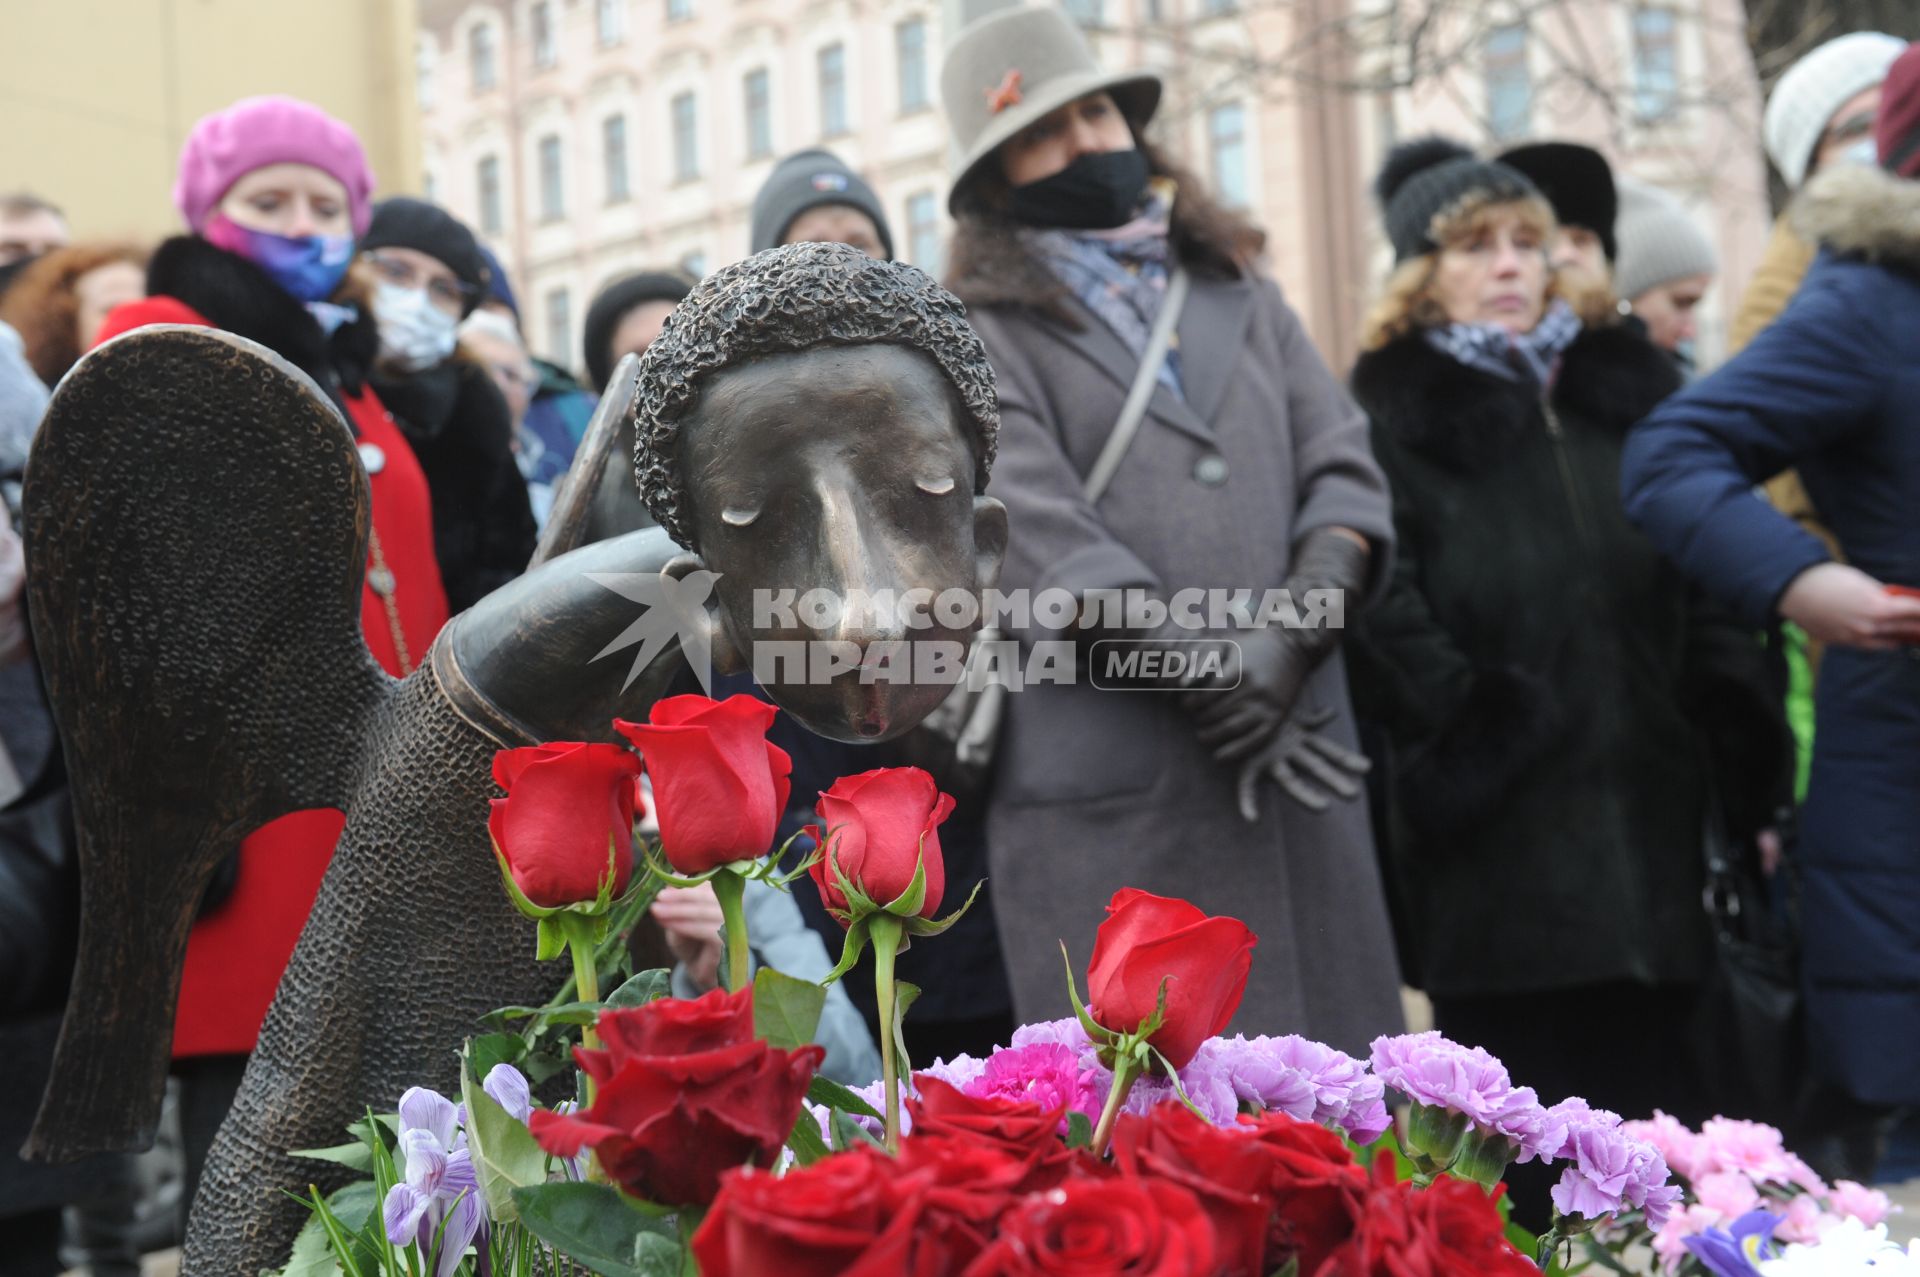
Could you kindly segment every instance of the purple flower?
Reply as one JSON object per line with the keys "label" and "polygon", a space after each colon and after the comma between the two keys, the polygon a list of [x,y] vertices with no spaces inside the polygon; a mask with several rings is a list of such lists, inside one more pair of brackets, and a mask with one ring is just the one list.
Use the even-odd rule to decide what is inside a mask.
{"label": "purple flower", "polygon": [[1500,1133],[1520,1148],[1520,1160],[1551,1155],[1542,1145],[1542,1125],[1546,1115],[1531,1087],[1515,1087],[1505,1066],[1482,1048],[1460,1046],[1435,1031],[1377,1039],[1372,1043],[1371,1062],[1374,1074],[1385,1086],[1401,1093],[1414,1103],[1461,1114],[1482,1133]]}
{"label": "purple flower", "polygon": [[1384,1102],[1384,1083],[1368,1073],[1364,1063],[1323,1044],[1294,1035],[1249,1038],[1239,1035],[1230,1039],[1216,1039],[1202,1046],[1201,1053],[1226,1071],[1241,1101],[1348,1132],[1355,1138],[1370,1143],[1391,1123]]}
{"label": "purple flower", "polygon": [[1014,1048],[1045,1043],[1054,1043],[1066,1046],[1078,1052],[1092,1052],[1092,1045],[1083,1027],[1075,1017],[1068,1017],[1060,1020],[1023,1025],[1015,1029],[1009,1044]]}
{"label": "purple flower", "polygon": [[[1094,1092],[1093,1072],[1084,1065],[1078,1052],[1060,1043],[1038,1043],[1027,1046],[1001,1049],[988,1058],[981,1073],[961,1089],[969,1096],[1030,1100],[1047,1109],[1058,1107],[1080,1112],[1097,1122],[1102,1098]],[[1063,1113],[1061,1129],[1064,1134],[1067,1120]]]}
{"label": "purple flower", "polygon": [[454,1103],[428,1088],[411,1087],[399,1102],[401,1179],[389,1191],[382,1210],[387,1238],[395,1245],[415,1244],[422,1259],[433,1258],[433,1277],[447,1277],[458,1266],[465,1251],[486,1225],[485,1211]]}
{"label": "purple flower", "polygon": [[1648,1229],[1658,1231],[1681,1198],[1681,1190],[1670,1182],[1666,1163],[1652,1143],[1625,1130],[1618,1115],[1590,1107],[1576,1098],[1547,1111],[1545,1126],[1549,1133],[1565,1132],[1553,1156],[1571,1163],[1550,1193],[1555,1206],[1562,1214],[1600,1220],[1627,1208],[1643,1209]]}
{"label": "purple flower", "polygon": [[1772,1233],[1780,1221],[1778,1216],[1764,1209],[1756,1209],[1735,1220],[1728,1229],[1710,1228],[1684,1239],[1684,1245],[1712,1277],[1756,1277],[1759,1261],[1778,1257],[1779,1251],[1772,1243]]}

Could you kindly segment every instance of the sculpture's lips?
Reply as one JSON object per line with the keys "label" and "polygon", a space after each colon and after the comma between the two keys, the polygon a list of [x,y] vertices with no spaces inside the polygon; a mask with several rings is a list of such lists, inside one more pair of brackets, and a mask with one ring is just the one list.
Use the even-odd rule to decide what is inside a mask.
{"label": "sculpture's lips", "polygon": [[886,691],[880,684],[869,683],[859,686],[852,709],[851,724],[857,734],[864,738],[877,738],[885,734],[891,721],[886,701]]}

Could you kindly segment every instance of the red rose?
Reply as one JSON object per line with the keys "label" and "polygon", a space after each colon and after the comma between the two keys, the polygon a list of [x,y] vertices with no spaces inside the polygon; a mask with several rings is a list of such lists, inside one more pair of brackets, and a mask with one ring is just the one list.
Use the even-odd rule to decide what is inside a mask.
{"label": "red rose", "polygon": [[840,1277],[896,1277],[916,1271],[912,1258],[919,1230],[923,1177],[903,1176],[890,1157],[874,1149],[861,1147],[778,1177],[751,1169],[728,1171],[710,1211],[690,1243],[702,1277]]}
{"label": "red rose", "polygon": [[1160,897],[1134,888],[1123,888],[1110,899],[1107,920],[1099,926],[1088,972],[1088,1010],[1097,1023],[1119,1033],[1133,1032],[1155,1013],[1163,980],[1167,981],[1165,1021],[1148,1041],[1177,1069],[1189,1063],[1201,1044],[1226,1028],[1239,1004],[1247,982],[1256,936],[1239,920],[1208,916],[1188,902]]}
{"label": "red rose", "polygon": [[1318,1277],[1537,1277],[1538,1269],[1507,1242],[1494,1198],[1473,1183],[1444,1175],[1427,1189],[1417,1189],[1410,1183],[1394,1183],[1390,1154],[1383,1153],[1351,1240],[1330,1253]]}
{"label": "red rose", "polygon": [[488,828],[515,886],[528,901],[545,909],[594,901],[613,863],[612,895],[624,892],[632,871],[632,829],[639,802],[637,783],[640,763],[629,750],[612,744],[565,742],[496,752],[493,768],[494,780],[508,795],[491,801]]}
{"label": "red rose", "polygon": [[[917,767],[881,768],[838,780],[819,799],[816,808],[821,824],[808,831],[819,842],[824,828],[831,859],[842,876],[882,908],[907,891],[922,860],[925,867],[925,898],[917,916],[933,918],[944,893],[945,876],[937,829],[954,809],[954,798],[941,792],[930,774]],[[810,871],[826,906],[843,925],[851,923],[851,909],[824,857]]]}
{"label": "red rose", "polygon": [[1212,1222],[1217,1246],[1216,1262],[1223,1277],[1267,1277],[1273,1265],[1264,1262],[1270,1213],[1268,1154],[1248,1133],[1238,1129],[1217,1127],[1177,1103],[1160,1104],[1149,1116],[1122,1115],[1116,1124],[1112,1144],[1116,1162],[1126,1174],[1176,1183],[1193,1193]]}
{"label": "red rose", "polygon": [[609,1175],[633,1195],[669,1206],[705,1205],[714,1198],[723,1172],[743,1164],[771,1166],[791,1131],[824,1049],[814,1044],[791,1051],[778,1050],[753,1036],[751,988],[731,994],[716,990],[692,1001],[667,1000],[636,1008],[604,1010],[597,1023],[607,1050],[576,1049],[575,1058],[599,1086],[593,1106],[568,1115],[538,1109],[528,1125],[542,1147],[564,1157],[592,1145]]}
{"label": "red rose", "polygon": [[1267,1195],[1273,1209],[1268,1222],[1267,1264],[1280,1267],[1290,1258],[1298,1257],[1301,1274],[1313,1274],[1328,1256],[1353,1235],[1369,1181],[1339,1136],[1314,1123],[1272,1112],[1240,1121],[1266,1159]]}
{"label": "red rose", "polygon": [[1023,1198],[1001,1217],[997,1240],[964,1270],[963,1277],[1186,1277],[1211,1277],[1216,1271],[1214,1234],[1205,1209],[1187,1189],[1163,1180],[1074,1177],[1054,1189]]}
{"label": "red rose", "polygon": [[664,856],[680,875],[698,874],[730,862],[755,858],[768,853],[789,795],[790,756],[764,739],[778,712],[773,706],[742,693],[719,703],[700,695],[674,696],[653,704],[647,725],[617,719],[613,725],[641,751],[651,779]]}
{"label": "red rose", "polygon": [[924,1133],[917,1129],[902,1141],[897,1164],[910,1174],[918,1173],[930,1181],[919,1195],[923,1207],[921,1233],[931,1248],[944,1257],[949,1272],[957,1272],[984,1250],[995,1234],[1000,1216],[1025,1192],[1052,1187],[1065,1178],[1068,1163],[1064,1157],[1036,1176],[1036,1159],[1012,1154],[997,1145],[967,1136]]}
{"label": "red rose", "polygon": [[948,1136],[987,1145],[1027,1165],[1028,1173],[1016,1186],[1021,1193],[1054,1186],[1066,1174],[1068,1152],[1057,1136],[1065,1107],[1046,1109],[1033,1101],[971,1096],[931,1074],[915,1077],[916,1095],[905,1100],[913,1136]]}

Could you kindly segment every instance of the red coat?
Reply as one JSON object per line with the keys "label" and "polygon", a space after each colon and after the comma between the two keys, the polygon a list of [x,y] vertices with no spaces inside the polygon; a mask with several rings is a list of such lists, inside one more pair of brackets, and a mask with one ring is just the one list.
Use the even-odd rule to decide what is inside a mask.
{"label": "red coat", "polygon": [[[190,934],[174,1033],[173,1056],[249,1054],[315,897],[346,819],[335,809],[294,812],[259,828],[242,842],[234,888],[219,906],[198,918]],[[382,556],[369,552],[362,608],[363,633],[371,653],[388,672],[400,677],[418,665],[449,616],[434,549],[427,481],[409,445],[370,387],[344,399],[369,472],[373,528]],[[152,323],[214,324],[176,298],[154,297],[117,307],[104,321],[97,342]],[[373,585],[380,558],[395,581],[391,609]]]}

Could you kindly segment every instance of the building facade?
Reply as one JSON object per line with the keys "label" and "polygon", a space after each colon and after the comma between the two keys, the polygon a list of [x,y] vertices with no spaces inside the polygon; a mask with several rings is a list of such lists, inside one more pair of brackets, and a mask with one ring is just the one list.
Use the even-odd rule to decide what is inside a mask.
{"label": "building facade", "polygon": [[[547,357],[578,367],[581,317],[597,288],[628,270],[678,265],[698,274],[746,254],[751,200],[779,157],[808,146],[827,146],[868,178],[888,211],[898,255],[937,274],[942,267],[949,147],[938,105],[938,74],[945,46],[962,23],[1008,0],[420,0],[417,73],[427,194],[468,220],[500,253],[514,279],[530,344]],[[1063,6],[1088,29],[1104,64],[1152,66],[1169,84],[1154,134],[1217,193],[1268,231],[1268,263],[1335,367],[1350,363],[1362,314],[1385,265],[1368,182],[1385,150],[1401,137],[1442,130],[1476,143],[1552,135],[1597,144],[1625,169],[1677,191],[1717,233],[1727,280],[1742,283],[1763,243],[1767,218],[1756,81],[1739,32],[1740,0],[1533,0],[1504,20],[1497,0],[1474,15],[1427,0],[1070,0]],[[1452,15],[1431,38],[1452,56],[1422,59],[1401,34],[1427,5]],[[1716,350],[1725,302],[1709,302],[1703,351]]]}

